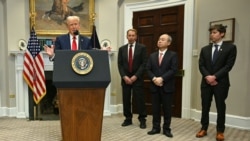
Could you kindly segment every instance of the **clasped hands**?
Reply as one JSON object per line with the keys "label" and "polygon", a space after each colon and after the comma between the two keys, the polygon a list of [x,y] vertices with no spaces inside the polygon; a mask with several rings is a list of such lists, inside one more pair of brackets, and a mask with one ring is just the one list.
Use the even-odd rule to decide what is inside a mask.
{"label": "clasped hands", "polygon": [[134,81],[135,82],[137,79],[137,78],[134,74],[132,77],[124,76],[123,79],[127,85],[132,85]]}
{"label": "clasped hands", "polygon": [[218,84],[218,82],[216,80],[216,76],[214,75],[209,75],[205,77],[205,79],[207,83],[208,84],[212,86],[214,86]]}
{"label": "clasped hands", "polygon": [[161,77],[154,77],[152,80],[155,85],[160,87],[163,86],[163,78]]}

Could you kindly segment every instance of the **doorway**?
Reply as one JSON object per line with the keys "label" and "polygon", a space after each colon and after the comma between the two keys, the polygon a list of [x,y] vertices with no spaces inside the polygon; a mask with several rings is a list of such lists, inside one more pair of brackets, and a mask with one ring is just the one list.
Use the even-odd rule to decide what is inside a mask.
{"label": "doorway", "polygon": [[[175,117],[181,117],[182,113],[181,114],[182,102],[182,79],[184,75],[183,64],[183,40],[184,18],[184,5],[178,6],[151,10],[135,12],[133,14],[133,28],[138,29],[138,42],[146,45],[147,49],[147,56],[153,52],[157,51],[157,42],[160,35],[164,33],[168,33],[173,39],[172,43],[169,49],[177,52],[178,58],[178,72],[176,75],[176,90],[173,97],[172,110],[172,115]],[[146,106],[148,114],[151,114],[152,112],[151,94],[149,88],[150,82],[145,73],[144,82],[144,86],[146,102]],[[136,114],[136,105],[133,104],[133,110]]]}

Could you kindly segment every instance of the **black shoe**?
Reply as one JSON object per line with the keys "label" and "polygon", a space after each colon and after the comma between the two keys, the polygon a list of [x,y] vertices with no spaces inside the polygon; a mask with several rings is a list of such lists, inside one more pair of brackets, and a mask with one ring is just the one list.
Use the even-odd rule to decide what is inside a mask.
{"label": "black shoe", "polygon": [[158,129],[154,129],[154,128],[146,134],[151,135],[152,135],[160,133],[160,130]]}
{"label": "black shoe", "polygon": [[126,121],[126,120],[120,125],[123,126],[127,126],[132,124],[132,121]]}
{"label": "black shoe", "polygon": [[168,137],[172,138],[173,136],[173,135],[170,131],[166,130],[164,130],[163,133],[165,135]]}
{"label": "black shoe", "polygon": [[141,129],[145,129],[146,127],[146,123],[144,122],[140,122],[140,127]]}

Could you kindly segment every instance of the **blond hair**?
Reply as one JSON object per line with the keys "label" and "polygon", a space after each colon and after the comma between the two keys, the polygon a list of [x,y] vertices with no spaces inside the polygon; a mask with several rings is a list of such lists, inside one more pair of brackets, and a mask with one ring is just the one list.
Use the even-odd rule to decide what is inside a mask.
{"label": "blond hair", "polygon": [[69,22],[70,21],[76,19],[80,24],[80,18],[77,16],[68,16],[66,20],[67,26]]}

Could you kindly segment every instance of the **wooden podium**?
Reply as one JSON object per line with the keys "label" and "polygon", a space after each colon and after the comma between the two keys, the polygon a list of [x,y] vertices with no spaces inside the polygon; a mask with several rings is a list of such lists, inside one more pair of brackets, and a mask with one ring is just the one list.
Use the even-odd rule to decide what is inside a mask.
{"label": "wooden podium", "polygon": [[[108,55],[108,51],[98,51],[94,50],[86,51],[67,51],[56,51],[56,55],[54,63],[53,82],[57,88],[59,103],[59,108],[63,141],[101,141],[101,135],[102,127],[104,104],[105,96],[105,92],[106,88],[110,82],[110,73]],[[89,73],[85,74],[80,74],[73,69],[72,68],[74,60],[72,60],[77,54],[76,60],[80,58],[85,58],[89,64],[94,66]],[[94,61],[89,61],[89,55],[93,60]],[[84,55],[80,55],[82,52]],[[87,57],[83,56],[87,54]]]}

